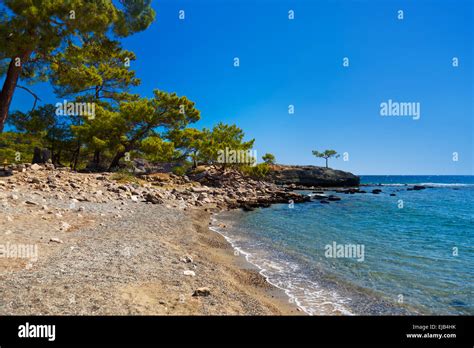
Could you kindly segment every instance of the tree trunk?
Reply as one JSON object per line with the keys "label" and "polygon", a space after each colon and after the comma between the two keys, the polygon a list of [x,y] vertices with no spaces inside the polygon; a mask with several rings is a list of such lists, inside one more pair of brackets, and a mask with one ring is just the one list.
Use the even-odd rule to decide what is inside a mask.
{"label": "tree trunk", "polygon": [[[30,56],[31,52],[27,51],[18,56],[11,59],[6,75],[6,77],[2,89],[0,93],[0,133],[3,132],[4,126],[8,116],[10,107],[14,92],[18,82],[21,72],[23,64],[26,63]],[[16,58],[20,58],[20,65],[18,68],[15,63]]]}
{"label": "tree trunk", "polygon": [[102,151],[98,150],[95,150],[94,153],[93,164],[95,168],[99,168],[100,164],[100,152]]}
{"label": "tree trunk", "polygon": [[126,155],[124,154],[128,151],[119,151],[121,152],[117,152],[117,153],[114,157],[108,169],[109,171],[113,171],[116,168],[118,168],[120,160]]}
{"label": "tree trunk", "polygon": [[326,160],[326,168],[328,168],[328,158],[324,159]]}
{"label": "tree trunk", "polygon": [[76,150],[74,152],[72,162],[72,168],[75,172],[78,164],[80,153],[81,144],[80,141],[78,141]]}

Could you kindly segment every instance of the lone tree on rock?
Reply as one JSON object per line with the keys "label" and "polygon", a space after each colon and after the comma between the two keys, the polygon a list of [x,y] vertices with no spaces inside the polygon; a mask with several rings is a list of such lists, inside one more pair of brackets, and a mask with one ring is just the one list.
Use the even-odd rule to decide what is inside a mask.
{"label": "lone tree on rock", "polygon": [[332,157],[337,158],[341,157],[340,156],[335,150],[325,150],[324,152],[320,152],[316,150],[313,150],[312,153],[315,156],[319,158],[324,158],[326,161],[326,168],[328,168],[328,159]]}

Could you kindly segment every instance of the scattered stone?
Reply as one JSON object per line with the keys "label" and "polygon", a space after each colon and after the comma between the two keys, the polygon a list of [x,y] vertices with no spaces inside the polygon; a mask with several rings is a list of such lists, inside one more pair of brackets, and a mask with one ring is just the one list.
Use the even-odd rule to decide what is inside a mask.
{"label": "scattered stone", "polygon": [[193,261],[193,259],[189,256],[186,255],[186,256],[181,257],[180,260],[181,262],[188,263],[192,263]]}
{"label": "scattered stone", "polygon": [[163,200],[150,193],[148,193],[145,198],[145,201],[154,204],[163,204],[164,202]]}
{"label": "scattered stone", "polygon": [[193,296],[198,297],[196,296],[201,296],[205,297],[210,295],[211,293],[209,288],[205,287],[202,287],[195,289],[192,295]]}
{"label": "scattered stone", "polygon": [[61,226],[60,230],[65,231],[69,230],[71,227],[71,225],[70,224],[66,222],[62,222],[61,225]]}
{"label": "scattered stone", "polygon": [[195,276],[195,272],[190,270],[185,270],[183,273],[184,275],[189,276],[193,276],[193,277]]}
{"label": "scattered stone", "polygon": [[62,244],[64,242],[58,238],[51,238],[50,241],[51,242]]}

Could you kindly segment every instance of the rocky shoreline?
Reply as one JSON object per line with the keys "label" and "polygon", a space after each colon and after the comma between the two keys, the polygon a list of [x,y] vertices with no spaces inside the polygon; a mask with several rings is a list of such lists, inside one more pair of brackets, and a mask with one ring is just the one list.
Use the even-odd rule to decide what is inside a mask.
{"label": "rocky shoreline", "polygon": [[35,245],[38,249],[37,258],[11,257],[0,257],[0,313],[4,315],[34,314],[41,315],[64,314],[264,314],[302,314],[294,304],[290,304],[284,293],[268,284],[258,271],[239,256],[235,256],[232,248],[221,235],[210,230],[210,213],[239,207],[249,209],[274,203],[305,202],[308,198],[270,183],[258,182],[228,172],[217,181],[213,172],[203,172],[192,178],[163,174],[145,175],[133,182],[112,173],[87,174],[47,165],[27,165],[15,166],[7,177],[0,178],[0,195],[2,230],[1,244],[11,246]]}
{"label": "rocky shoreline", "polygon": [[[383,189],[364,190],[365,186],[355,187],[316,187],[291,184],[279,186],[274,183],[253,180],[234,171],[221,172],[211,168],[197,171],[188,177],[165,173],[143,174],[137,177],[115,173],[78,173],[51,165],[24,164],[9,167],[0,177],[1,233],[0,245],[36,245],[39,250],[38,258],[0,257],[0,297],[4,300],[0,305],[0,314],[252,314],[303,314],[294,304],[290,304],[284,292],[270,285],[254,266],[250,265],[242,256],[236,256],[232,247],[220,234],[209,229],[211,214],[238,208],[247,211],[277,203],[291,204],[313,201],[329,204],[342,199],[328,192],[335,192],[341,194],[381,194]],[[424,186],[402,188],[409,190],[424,190]],[[299,189],[306,190],[304,194],[293,192]]]}

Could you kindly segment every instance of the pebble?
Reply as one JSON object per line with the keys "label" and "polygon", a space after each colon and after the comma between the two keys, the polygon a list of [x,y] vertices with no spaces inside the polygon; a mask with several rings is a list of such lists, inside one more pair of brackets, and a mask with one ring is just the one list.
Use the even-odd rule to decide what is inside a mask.
{"label": "pebble", "polygon": [[198,288],[193,292],[192,296],[203,296],[205,297],[210,295],[210,289],[207,287],[199,287],[201,288]]}

